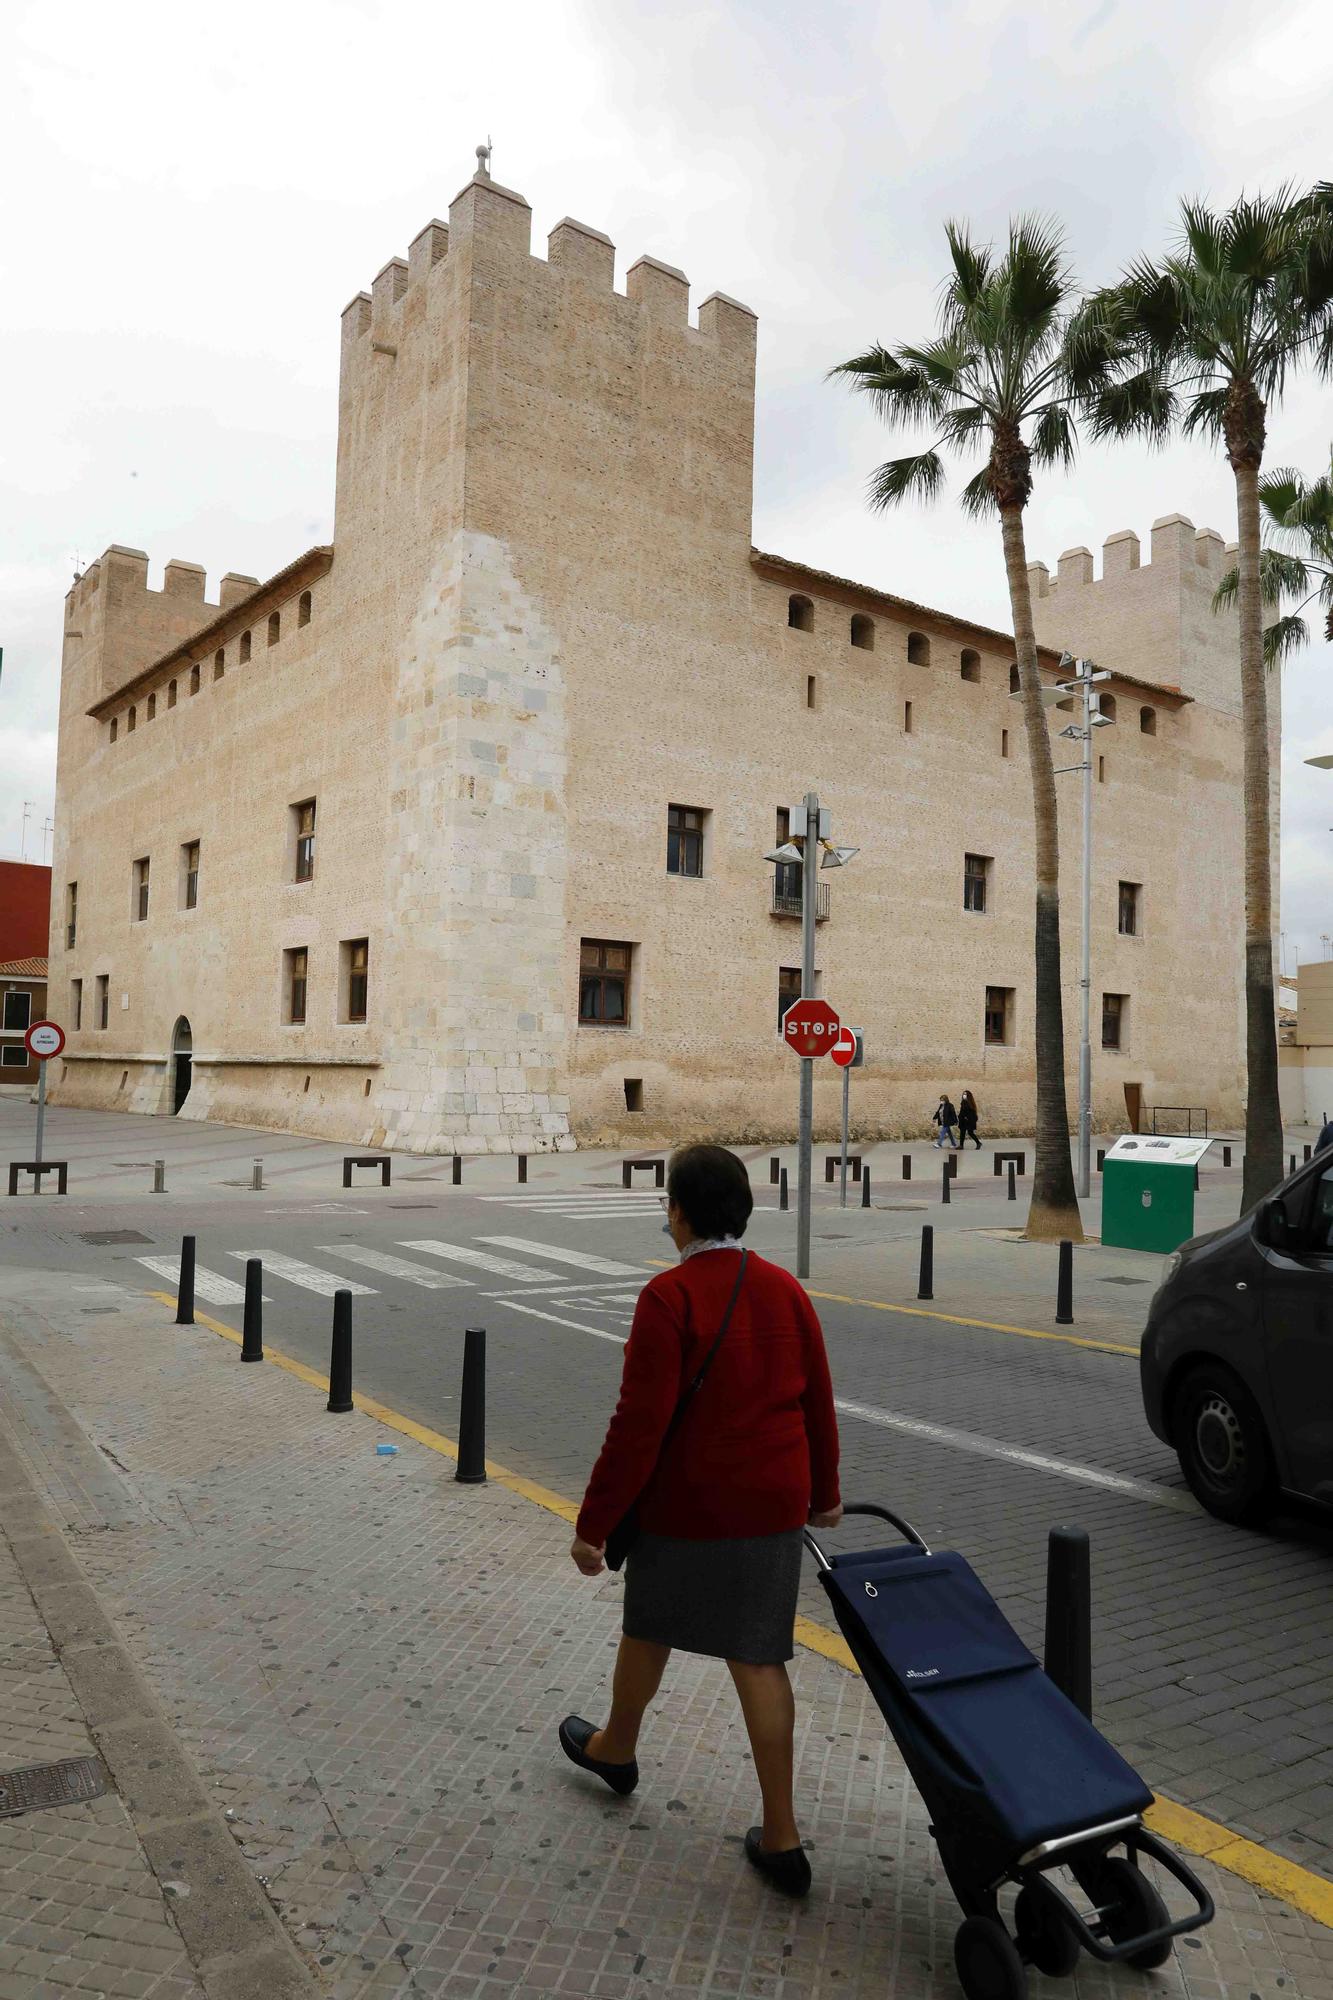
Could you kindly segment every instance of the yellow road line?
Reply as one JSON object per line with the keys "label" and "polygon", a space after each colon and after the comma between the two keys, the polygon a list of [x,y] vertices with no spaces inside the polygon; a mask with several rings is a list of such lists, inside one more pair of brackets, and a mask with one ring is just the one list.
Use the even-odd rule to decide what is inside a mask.
{"label": "yellow road line", "polygon": [[[1333,1882],[1160,1795],[1145,1816],[1147,1824],[1162,1837],[1288,1904],[1333,1930]],[[355,1407],[385,1426],[450,1459],[457,1460],[458,1445],[444,1435],[401,1414],[374,1399],[358,1394]],[[572,1525],[577,1520],[577,1507],[554,1492],[488,1459],[487,1475],[498,1484]],[[795,1634],[798,1644],[850,1672],[860,1674],[849,1647],[838,1632],[804,1616],[797,1616]],[[304,1364],[266,1346],[265,1361],[326,1394],[329,1380]],[[197,1311],[195,1321],[239,1346],[242,1337],[234,1328]],[[156,1291],[146,1295],[174,1309],[178,1304],[175,1295]],[[999,1331],[1024,1332],[1039,1338],[1061,1338],[1029,1329],[998,1327]],[[849,1303],[875,1305],[874,1301],[838,1300]],[[986,1322],[962,1321],[961,1324],[987,1326]]]}

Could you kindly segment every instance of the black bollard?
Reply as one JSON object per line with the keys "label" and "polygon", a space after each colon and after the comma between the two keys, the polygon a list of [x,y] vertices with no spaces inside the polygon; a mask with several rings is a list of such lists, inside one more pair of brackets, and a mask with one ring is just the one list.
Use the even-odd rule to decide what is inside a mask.
{"label": "black bollard", "polygon": [[258,1362],[263,1360],[262,1329],[262,1261],[256,1257],[246,1260],[243,1318],[243,1335],[241,1357],[242,1362]]}
{"label": "black bollard", "polygon": [[1085,1530],[1063,1526],[1052,1529],[1049,1534],[1044,1659],[1045,1672],[1084,1715],[1091,1719],[1092,1703],[1090,1542]]}
{"label": "black bollard", "polygon": [[958,1168],[958,1156],[955,1152],[947,1155],[944,1163],[951,1180],[957,1178]]}
{"label": "black bollard", "polygon": [[461,1185],[462,1177],[462,1160],[460,1155],[456,1154],[452,1156],[451,1169],[451,1179],[452,1185],[457,1186]]}
{"label": "black bollard", "polygon": [[861,1189],[861,1208],[869,1208],[871,1204],[870,1197],[870,1169],[868,1164],[863,1166]]}
{"label": "black bollard", "polygon": [[1200,1187],[1199,1168],[1196,1163],[1193,1170],[1194,1179],[1193,1181],[1194,1191],[1199,1193]]}
{"label": "black bollard", "polygon": [[1104,1149],[1098,1149],[1096,1157],[1096,1169],[1099,1173],[1103,1171],[1106,1154]]}
{"label": "black bollard", "polygon": [[951,1175],[949,1169],[950,1163],[946,1159],[942,1168],[942,1185],[941,1200],[944,1205],[949,1205],[951,1198]]}
{"label": "black bollard", "polygon": [[1068,1324],[1073,1322],[1073,1241],[1064,1240],[1059,1243],[1056,1324]]}
{"label": "black bollard", "polygon": [[175,1324],[192,1326],[195,1322],[194,1312],[195,1302],[195,1258],[196,1240],[193,1235],[186,1235],[182,1238],[178,1292],[178,1307]]}
{"label": "black bollard", "polygon": [[486,1482],[485,1449],[485,1328],[471,1327],[465,1330],[465,1339],[460,1407],[459,1444],[455,1480],[459,1483],[477,1484]]}
{"label": "black bollard", "polygon": [[918,1293],[918,1299],[929,1300],[933,1298],[933,1226],[923,1224],[921,1236]]}
{"label": "black bollard", "polygon": [[905,1152],[902,1156],[902,1169],[901,1178],[905,1181],[910,1181],[912,1177],[912,1156]]}
{"label": "black bollard", "polygon": [[779,1201],[778,1206],[780,1212],[787,1212],[789,1207],[787,1170],[783,1168],[780,1172],[779,1183]]}
{"label": "black bollard", "polygon": [[1288,1175],[1294,1174],[1296,1162],[1294,1152],[1289,1157]]}
{"label": "black bollard", "polygon": [[352,1293],[345,1288],[334,1292],[332,1342],[327,1410],[332,1413],[347,1413],[353,1410],[352,1389]]}
{"label": "black bollard", "polygon": [[780,1161],[779,1156],[770,1156],[770,1185],[777,1185],[779,1181],[780,1167]]}
{"label": "black bollard", "polygon": [[527,1155],[519,1155],[517,1161],[517,1180],[519,1185],[525,1185],[527,1181]]}
{"label": "black bollard", "polygon": [[1230,1145],[1224,1145],[1222,1151],[1222,1163],[1224,1168],[1229,1168],[1232,1163],[1232,1149]]}
{"label": "black bollard", "polygon": [[1007,1199],[1012,1202],[1016,1200],[1016,1166],[1012,1159],[1007,1166]]}
{"label": "black bollard", "polygon": [[1312,1146],[1307,1143],[1303,1149],[1303,1162],[1308,1164],[1312,1157]]}

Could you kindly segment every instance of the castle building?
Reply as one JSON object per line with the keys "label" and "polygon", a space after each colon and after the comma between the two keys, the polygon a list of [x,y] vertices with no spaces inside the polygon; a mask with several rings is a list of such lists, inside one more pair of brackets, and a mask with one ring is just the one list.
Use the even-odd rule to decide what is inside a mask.
{"label": "castle building", "polygon": [[[806,790],[818,789],[856,862],[818,888],[819,989],[868,1041],[852,1100],[858,1130],[920,1131],[941,1087],[974,1089],[988,1130],[1022,1129],[1033,1105],[1033,844],[1027,760],[1008,635],[751,546],[755,316],[717,291],[691,317],[683,272],[642,255],[616,291],[610,239],[566,218],[534,256],[528,202],[480,172],[343,313],[335,534],[266,581],[229,573],[210,603],[199,567],[172,560],[153,590],[144,553],[114,544],[69,591],[65,613],[49,1007],[69,1032],[52,1097],[66,1103],[216,1118],[429,1152],[535,1150],[591,1141],[780,1135],[794,1126],[797,1064],[779,1037],[780,1012],[800,983],[800,883],[762,859]],[[1059,646],[1098,652],[1116,725],[1095,738],[1094,1067],[1099,1122],[1121,1125],[1128,1103],[1195,1103],[1235,1118],[1242,1080],[1240,743],[1235,635],[1200,610],[1226,560],[1219,538],[1168,517],[1141,566],[1132,536],[1109,542],[1099,582],[1082,550],[1035,574],[1044,672],[1056,676]],[[1068,1053],[1076,1064],[1079,779],[1061,777]],[[831,1129],[839,1085],[831,1069],[817,1082],[816,1116]]]}

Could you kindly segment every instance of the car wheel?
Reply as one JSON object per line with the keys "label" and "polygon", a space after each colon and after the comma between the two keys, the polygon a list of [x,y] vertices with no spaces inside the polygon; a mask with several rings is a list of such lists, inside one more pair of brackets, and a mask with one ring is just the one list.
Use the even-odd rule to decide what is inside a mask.
{"label": "car wheel", "polygon": [[1219,1363],[1205,1363],[1190,1369],[1173,1400],[1173,1437],[1183,1473],[1194,1495],[1210,1514],[1236,1525],[1262,1522],[1272,1503],[1274,1483],[1272,1457],[1263,1421],[1253,1398],[1234,1374]]}

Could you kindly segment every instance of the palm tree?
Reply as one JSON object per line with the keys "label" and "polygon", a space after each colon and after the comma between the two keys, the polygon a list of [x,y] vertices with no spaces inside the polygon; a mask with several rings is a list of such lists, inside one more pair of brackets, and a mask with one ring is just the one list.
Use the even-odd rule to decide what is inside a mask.
{"label": "palm tree", "polygon": [[[1266,667],[1278,666],[1309,642],[1309,629],[1302,614],[1316,598],[1324,609],[1325,637],[1333,643],[1333,454],[1329,471],[1307,484],[1298,470],[1284,468],[1265,475],[1258,484],[1264,539],[1260,557],[1260,594],[1265,607],[1279,610],[1285,601],[1294,607],[1264,627],[1263,650]],[[1223,578],[1213,597],[1215,611],[1233,607],[1238,596],[1238,572],[1235,568]]]}
{"label": "palm tree", "polygon": [[1328,202],[1319,188],[1297,200],[1284,188],[1272,197],[1242,198],[1220,215],[1198,201],[1182,205],[1183,239],[1174,255],[1133,265],[1119,285],[1089,300],[1084,320],[1103,340],[1114,338],[1121,357],[1111,379],[1091,400],[1094,435],[1167,438],[1178,421],[1184,434],[1202,433],[1222,444],[1234,474],[1238,519],[1237,581],[1243,750],[1247,1093],[1242,1209],[1249,1208],[1283,1177],[1274,988],[1269,746],[1260,577],[1260,477],[1269,409],[1279,400],[1289,372],[1307,358],[1327,368],[1333,276]]}
{"label": "palm tree", "polygon": [[871,475],[869,502],[878,511],[914,497],[933,500],[946,483],[942,448],[985,450],[984,464],[962,489],[961,505],[971,515],[999,514],[1032,783],[1036,855],[1035,994],[1036,1118],[1034,1171],[1026,1234],[1031,1237],[1083,1239],[1069,1149],[1061,986],[1057,807],[1049,727],[1042,701],[1024,541],[1024,512],[1032,492],[1034,467],[1070,466],[1075,452],[1074,401],[1104,386],[1113,340],[1101,322],[1086,322],[1071,343],[1074,289],[1058,228],[1033,217],[1012,221],[1004,253],[974,244],[962,224],[946,224],[951,267],[944,286],[935,336],[922,344],[874,345],[830,372],[848,377],[890,424],[931,427],[936,439],[924,452],[887,461]]}

